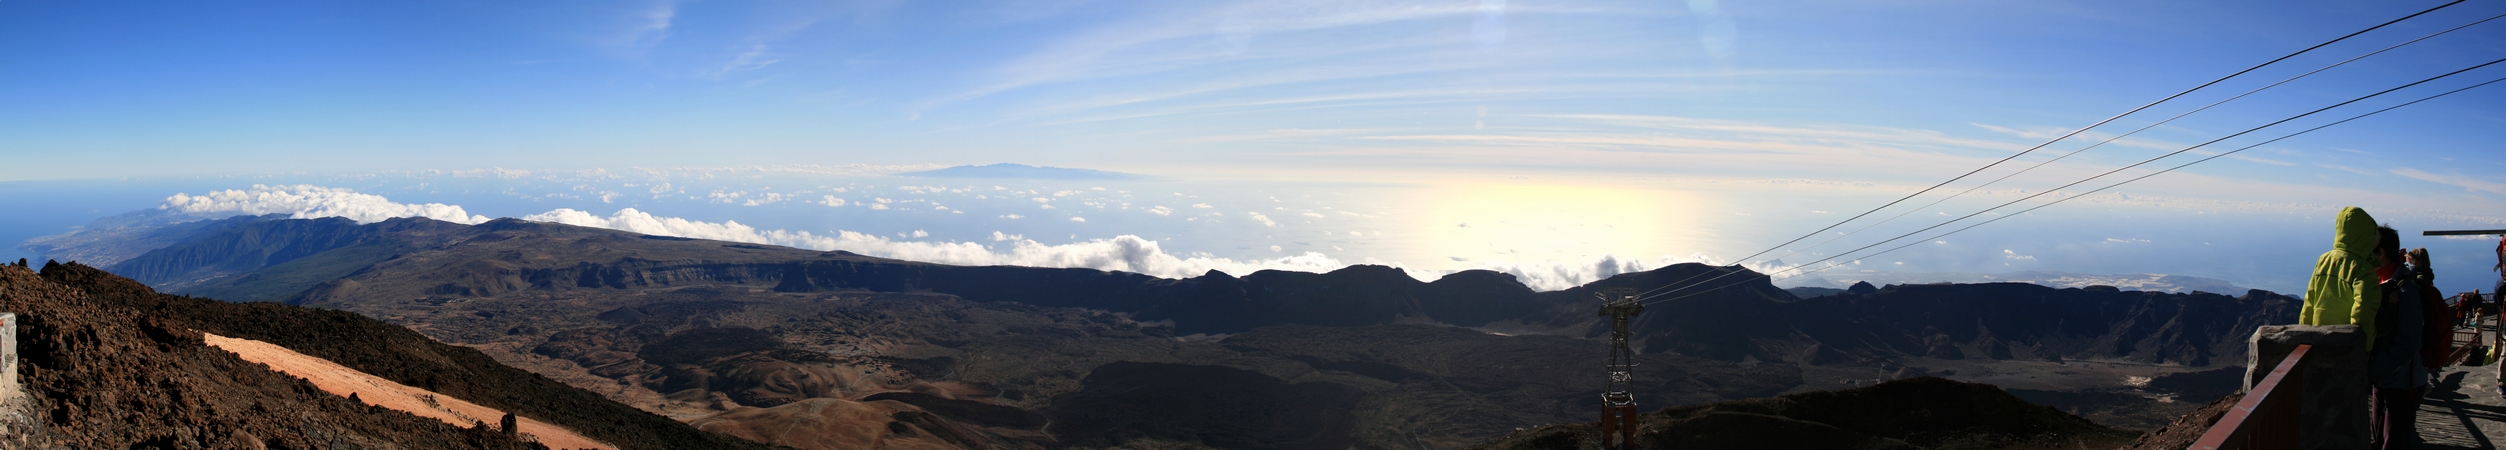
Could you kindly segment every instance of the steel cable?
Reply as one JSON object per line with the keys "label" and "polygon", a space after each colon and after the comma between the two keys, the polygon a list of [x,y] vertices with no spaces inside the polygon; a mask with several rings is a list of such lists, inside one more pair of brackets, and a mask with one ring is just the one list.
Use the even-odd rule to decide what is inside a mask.
{"label": "steel cable", "polygon": [[[2446,96],[2506,80],[2501,78],[2411,101],[2307,129],[2258,143],[2112,184],[2074,196],[2068,196],[2014,213],[2005,215],[1896,247],[1856,258],[1857,260],[1891,252],[1974,228],[2016,215],[2025,213],[2129,183],[2275,142],[2429,100]],[[2431,81],[2506,61],[2501,59],[2361,97],[2254,128],[2236,134],[2241,135],[2334,108]],[[1786,270],[1813,265],[1898,240],[1908,236],[1989,212],[1996,209],[2059,190],[2051,190],[1981,211],[1938,225],[1860,248],[1841,254]],[[2144,161],[2063,186],[2067,187],[2106,176],[2136,166],[2218,142],[2236,136],[2232,135]],[[1678,297],[1647,301],[1643,304],[1651,304],[1678,300],[1754,281],[1746,279],[1728,285],[1720,286]],[[1807,271],[1802,271],[1780,278],[1774,278],[1769,274],[1754,274],[1758,277],[1768,277],[1772,281],[1793,278],[1845,265],[1837,263]],[[1716,279],[1710,279],[1699,284],[1710,283]]]}
{"label": "steel cable", "polygon": [[1779,260],[1835,241],[1930,208],[1939,204],[2072,156],[2214,107],[2327,70],[2408,45],[2501,18],[2506,18],[2506,13],[2427,35],[2345,60],[2232,96],[2113,137],[2028,167],[1906,211],[1894,216],[1798,249],[1775,258]]}
{"label": "steel cable", "polygon": [[[1971,171],[1817,230],[1737,260],[1731,266],[1737,266],[1749,260],[1835,228],[1897,204],[2029,153],[2132,114],[2272,64],[2393,24],[2462,3],[2468,0],[2455,0],[2410,15],[2395,19],[2315,45],[2210,81],[2102,120]],[[1640,293],[1640,297],[1682,284],[1706,273],[1701,273]]]}

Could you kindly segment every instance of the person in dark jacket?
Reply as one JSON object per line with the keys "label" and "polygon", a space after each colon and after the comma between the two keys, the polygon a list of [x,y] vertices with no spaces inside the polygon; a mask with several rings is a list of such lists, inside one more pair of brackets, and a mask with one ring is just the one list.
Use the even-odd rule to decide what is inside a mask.
{"label": "person in dark jacket", "polygon": [[2420,351],[2423,328],[2419,281],[2412,266],[2405,264],[2397,232],[2389,226],[2377,227],[2378,242],[2373,248],[2383,264],[2376,271],[2380,293],[2383,299],[2374,317],[2379,317],[2370,346],[2367,374],[2371,386],[2370,419],[2379,448],[2391,450],[2413,448],[2417,441],[2415,417],[2427,378]]}
{"label": "person in dark jacket", "polygon": [[2454,311],[2447,303],[2434,283],[2431,260],[2427,248],[2414,248],[2405,254],[2405,263],[2412,267],[2420,294],[2415,300],[2421,304],[2423,329],[2421,347],[2422,362],[2432,380],[2449,362],[2454,350]]}

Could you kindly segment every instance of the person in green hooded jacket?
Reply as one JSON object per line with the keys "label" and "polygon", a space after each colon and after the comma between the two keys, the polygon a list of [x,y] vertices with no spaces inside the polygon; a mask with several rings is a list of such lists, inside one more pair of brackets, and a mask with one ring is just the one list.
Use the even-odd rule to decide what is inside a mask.
{"label": "person in green hooded jacket", "polygon": [[2320,256],[2310,278],[2299,319],[2304,325],[2334,325],[2353,324],[2359,326],[2364,348],[2374,348],[2376,311],[2383,301],[2376,271],[2384,263],[2374,252],[2379,242],[2378,225],[2365,210],[2355,207],[2345,207],[2337,215],[2334,247]]}

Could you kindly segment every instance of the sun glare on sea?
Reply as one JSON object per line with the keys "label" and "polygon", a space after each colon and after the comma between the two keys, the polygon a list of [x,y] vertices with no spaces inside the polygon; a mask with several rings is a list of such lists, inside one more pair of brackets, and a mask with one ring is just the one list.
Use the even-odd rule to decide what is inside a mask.
{"label": "sun glare on sea", "polygon": [[1708,205],[1694,193],[1649,188],[1594,185],[1476,183],[1447,185],[1420,191],[1413,203],[1415,222],[1408,227],[1416,236],[1414,253],[1428,253],[1438,266],[1467,267],[1474,261],[1589,261],[1611,253],[1623,259],[1650,258],[1663,255],[1688,255],[1697,251],[1699,217]]}

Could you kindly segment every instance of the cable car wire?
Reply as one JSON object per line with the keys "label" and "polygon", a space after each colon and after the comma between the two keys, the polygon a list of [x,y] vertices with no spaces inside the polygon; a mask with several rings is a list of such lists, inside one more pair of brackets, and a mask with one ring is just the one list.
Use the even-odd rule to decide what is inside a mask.
{"label": "cable car wire", "polygon": [[[2073,196],[2069,196],[2013,213],[1996,217],[1992,219],[1928,238],[1923,240],[1933,240],[2004,219],[2023,214],[2072,199],[2080,198],[2125,184],[2187,167],[2221,157],[2343,123],[2432,99],[2506,80],[2506,78],[2501,78],[2481,83],[2341,120],[2270,140],[2237,149],[2140,176]],[[1866,258],[1910,247],[1922,241],[1919,241],[1863,256]],[[1824,267],[1802,274],[1828,270]]]}
{"label": "cable car wire", "polygon": [[[2102,120],[1971,171],[1817,230],[1737,260],[1732,266],[1737,266],[1749,260],[1835,228],[1941,187],[2042,148],[2140,111],[2275,63],[2378,29],[2442,9],[2463,3],[2468,0],[2456,0],[2409,15],[2395,19],[2300,50],[2210,81]],[[1700,273],[1644,292],[1639,296],[1650,295],[1657,291],[1679,285],[1704,274]]]}
{"label": "cable car wire", "polygon": [[[2381,109],[2197,160],[2099,188],[2077,196],[2069,196],[2011,214],[2001,216],[1918,241],[1856,258],[1857,260],[1883,254],[1947,236],[2006,218],[2118,186],[2253,148],[2406,106],[2446,96],[2506,80],[2500,78]],[[2062,189],[2051,190],[1955,219],[1938,225],[1799,266],[1778,271],[1792,270],[1798,273],[1780,278],[1773,278],[1768,274],[1753,274],[1757,277],[1770,277],[1771,281],[1796,277],[1843,266],[1841,262],[1807,271],[1798,271],[1799,267],[1813,265],[1898,240],[1908,236],[1989,212],[1996,209]],[[2506,61],[2501,59],[2375,93],[2254,128],[2236,134],[2241,135],[2345,105],[2417,85]],[[2106,176],[2129,168],[2188,151],[2237,136],[2232,135],[2190,147],[2063,186],[2067,187]],[[1672,298],[1645,301],[1644,305],[1678,300],[1754,281],[1745,279],[1739,282]],[[1715,281],[1711,279],[1699,284]]]}
{"label": "cable car wire", "polygon": [[1906,211],[1882,220],[1804,247],[1799,248],[1775,258],[1779,260],[1870,229],[1879,225],[1888,223],[1947,201],[2069,157],[2174,121],[2198,112],[2312,75],[2356,61],[2415,43],[2501,18],[2506,18],[2506,13],[2434,33],[2387,47],[2288,78],[2232,96],[2113,137],[2028,167]]}

